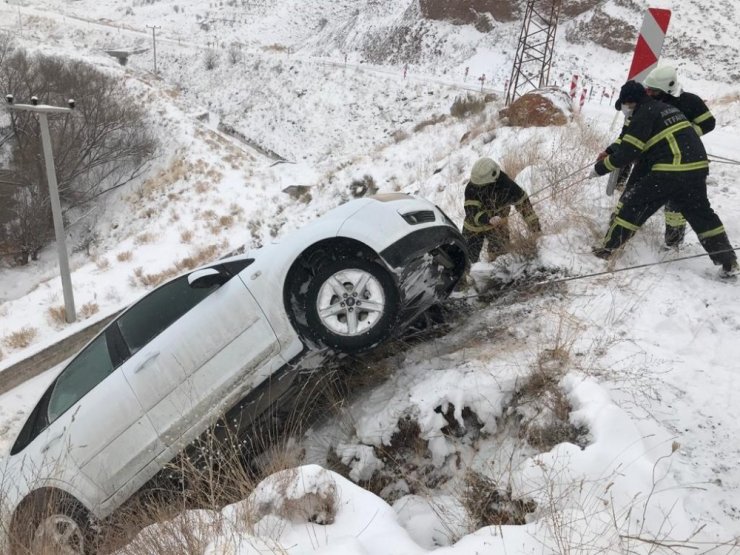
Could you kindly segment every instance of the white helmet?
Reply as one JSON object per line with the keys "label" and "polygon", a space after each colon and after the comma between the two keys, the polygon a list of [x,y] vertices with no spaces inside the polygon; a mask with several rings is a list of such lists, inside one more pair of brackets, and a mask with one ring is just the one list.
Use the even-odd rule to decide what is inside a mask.
{"label": "white helmet", "polygon": [[470,182],[476,185],[483,185],[495,182],[498,178],[500,174],[500,169],[498,164],[490,158],[484,157],[476,161],[472,168]]}
{"label": "white helmet", "polygon": [[678,81],[676,69],[671,66],[662,66],[655,68],[648,74],[643,83],[646,88],[654,89],[662,91],[672,96],[679,96],[682,91],[682,87]]}

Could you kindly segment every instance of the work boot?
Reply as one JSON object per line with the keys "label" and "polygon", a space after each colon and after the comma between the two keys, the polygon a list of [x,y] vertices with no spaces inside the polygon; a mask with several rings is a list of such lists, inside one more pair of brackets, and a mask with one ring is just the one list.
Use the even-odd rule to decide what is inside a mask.
{"label": "work boot", "polygon": [[719,274],[720,278],[725,279],[732,279],[736,278],[739,273],[740,275],[740,267],[736,259],[735,261],[727,262],[723,263]]}
{"label": "work boot", "polygon": [[665,238],[665,244],[666,250],[673,248],[678,249],[682,244],[684,239],[685,233],[685,226],[666,226],[664,238]]}
{"label": "work boot", "polygon": [[592,247],[592,254],[597,257],[605,260],[609,260],[613,254],[613,250],[603,247]]}

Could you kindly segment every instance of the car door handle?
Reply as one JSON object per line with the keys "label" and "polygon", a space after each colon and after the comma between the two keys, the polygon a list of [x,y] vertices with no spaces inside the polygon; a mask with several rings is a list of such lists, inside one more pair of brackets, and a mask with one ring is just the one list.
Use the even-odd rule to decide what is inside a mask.
{"label": "car door handle", "polygon": [[134,371],[135,374],[143,370],[153,362],[157,359],[160,354],[159,352],[155,352],[148,355],[145,359]]}
{"label": "car door handle", "polygon": [[52,445],[61,439],[64,435],[66,428],[63,431],[56,436],[49,440],[47,444],[41,449],[41,453],[44,453],[50,449]]}

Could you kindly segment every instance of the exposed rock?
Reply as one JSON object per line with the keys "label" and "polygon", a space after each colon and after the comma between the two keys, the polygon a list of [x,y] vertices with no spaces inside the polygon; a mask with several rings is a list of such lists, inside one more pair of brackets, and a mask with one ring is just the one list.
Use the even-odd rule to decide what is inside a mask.
{"label": "exposed rock", "polygon": [[452,2],[448,0],[419,0],[422,16],[427,19],[442,20],[465,24],[476,23],[477,14],[486,12],[491,14],[498,21],[512,21],[516,19],[518,10],[518,2],[514,0],[459,0]]}
{"label": "exposed rock", "polygon": [[528,93],[520,97],[509,106],[501,111],[499,115],[511,126],[526,127],[541,127],[555,125],[565,125],[572,117],[572,111],[570,99],[567,94],[558,89],[543,89]]}

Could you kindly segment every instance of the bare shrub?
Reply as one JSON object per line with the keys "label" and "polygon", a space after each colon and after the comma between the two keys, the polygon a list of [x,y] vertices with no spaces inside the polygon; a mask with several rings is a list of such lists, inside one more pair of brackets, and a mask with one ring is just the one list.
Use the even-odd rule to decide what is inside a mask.
{"label": "bare shrub", "polygon": [[228,59],[231,65],[236,65],[242,61],[243,55],[241,50],[241,46],[237,43],[233,43],[229,46],[228,55]]}
{"label": "bare shrub", "polygon": [[453,102],[450,109],[450,114],[454,117],[461,119],[482,112],[485,108],[486,102],[484,97],[479,94],[469,92],[464,94],[457,96]]}
{"label": "bare shrub", "polygon": [[66,311],[65,306],[61,305],[56,306],[52,306],[47,309],[47,314],[49,318],[54,325],[62,325],[66,324]]}
{"label": "bare shrub", "polygon": [[199,180],[193,187],[196,193],[201,194],[205,193],[211,189],[212,185],[208,182],[201,180]]}
{"label": "bare shrub", "polygon": [[[13,93],[20,99],[38,96],[39,103],[66,106],[68,98],[79,99],[73,114],[50,118],[49,123],[60,197],[65,209],[95,202],[105,193],[131,182],[143,173],[156,148],[156,142],[147,129],[145,112],[140,103],[131,101],[123,80],[84,62],[27,53],[21,49],[16,49],[5,56],[0,67],[0,88]],[[40,248],[49,242],[51,231],[45,168],[38,158],[41,147],[36,116],[28,112],[14,111],[10,113],[10,133],[0,137],[0,147],[8,145],[9,161],[6,172],[8,180],[17,185],[10,209],[15,213],[7,231],[7,237],[15,247],[17,262],[23,264],[35,258]]]}
{"label": "bare shrub", "polygon": [[133,259],[133,255],[132,251],[128,250],[129,251],[124,251],[120,252],[116,255],[116,259],[120,262],[127,262]]}
{"label": "bare shrub", "polygon": [[354,198],[357,198],[374,195],[378,192],[378,188],[373,177],[367,173],[360,179],[356,179],[351,182],[349,187],[350,193]]}
{"label": "bare shrub", "polygon": [[206,70],[210,71],[215,69],[218,65],[218,51],[212,48],[206,50],[204,57],[204,66]]}
{"label": "bare shrub", "polygon": [[144,232],[134,237],[134,245],[142,245],[151,243],[154,239],[154,234],[150,232]]}
{"label": "bare shrub", "polygon": [[491,32],[494,28],[494,20],[490,13],[484,13],[486,12],[476,14],[476,18],[474,23],[474,27],[481,33],[487,33]]}
{"label": "bare shrub", "polygon": [[278,52],[280,53],[289,51],[289,47],[282,44],[276,43],[271,43],[273,44],[263,46],[262,50],[274,52]]}
{"label": "bare shrub", "polygon": [[447,119],[447,116],[443,114],[438,114],[424,120],[416,124],[413,128],[413,132],[419,132],[426,128],[430,126],[436,125],[443,122]]}
{"label": "bare shrub", "polygon": [[410,136],[408,132],[402,129],[399,129],[391,133],[391,137],[395,143],[399,143],[409,138],[409,136]]}
{"label": "bare shrub", "polygon": [[148,288],[155,287],[172,278],[184,272],[205,264],[211,261],[216,257],[219,247],[216,245],[211,245],[198,249],[195,253],[180,260],[170,267],[155,273],[145,273],[142,267],[136,267],[130,281],[133,286],[142,286]]}
{"label": "bare shrub", "polygon": [[185,230],[181,232],[180,237],[180,241],[183,243],[188,243],[192,242],[193,234],[192,230]]}
{"label": "bare shrub", "polygon": [[104,271],[110,268],[110,261],[105,257],[98,257],[94,259],[94,261],[95,265],[98,270],[103,271]]}
{"label": "bare shrub", "polygon": [[97,303],[91,301],[84,304],[80,307],[79,312],[80,317],[84,319],[90,318],[90,317],[99,312],[99,307]]}
{"label": "bare shrub", "polygon": [[532,141],[522,145],[518,145],[507,149],[503,154],[499,156],[498,162],[502,170],[514,180],[522,170],[536,164],[542,160],[542,145],[536,141]]}
{"label": "bare shrub", "polygon": [[526,524],[526,516],[534,512],[538,506],[532,500],[512,498],[512,490],[509,484],[504,490],[494,480],[478,472],[470,471],[465,475],[465,487],[461,496],[461,500],[472,522],[473,529],[479,529],[485,526],[516,525]]}
{"label": "bare shrub", "polygon": [[517,384],[516,391],[506,411],[508,415],[517,415],[519,436],[526,439],[529,444],[543,452],[548,451],[557,444],[564,442],[570,442],[578,445],[585,446],[588,430],[581,426],[576,426],[570,422],[569,418],[572,408],[565,394],[559,384],[561,378],[565,375],[570,358],[570,349],[575,336],[568,336],[564,330],[564,323],[562,318],[559,322],[554,348],[542,350],[538,357],[536,367],[521,383]]}
{"label": "bare shrub", "polygon": [[38,330],[35,328],[26,326],[12,333],[3,338],[3,345],[9,349],[22,349],[28,347],[33,342],[37,335]]}

